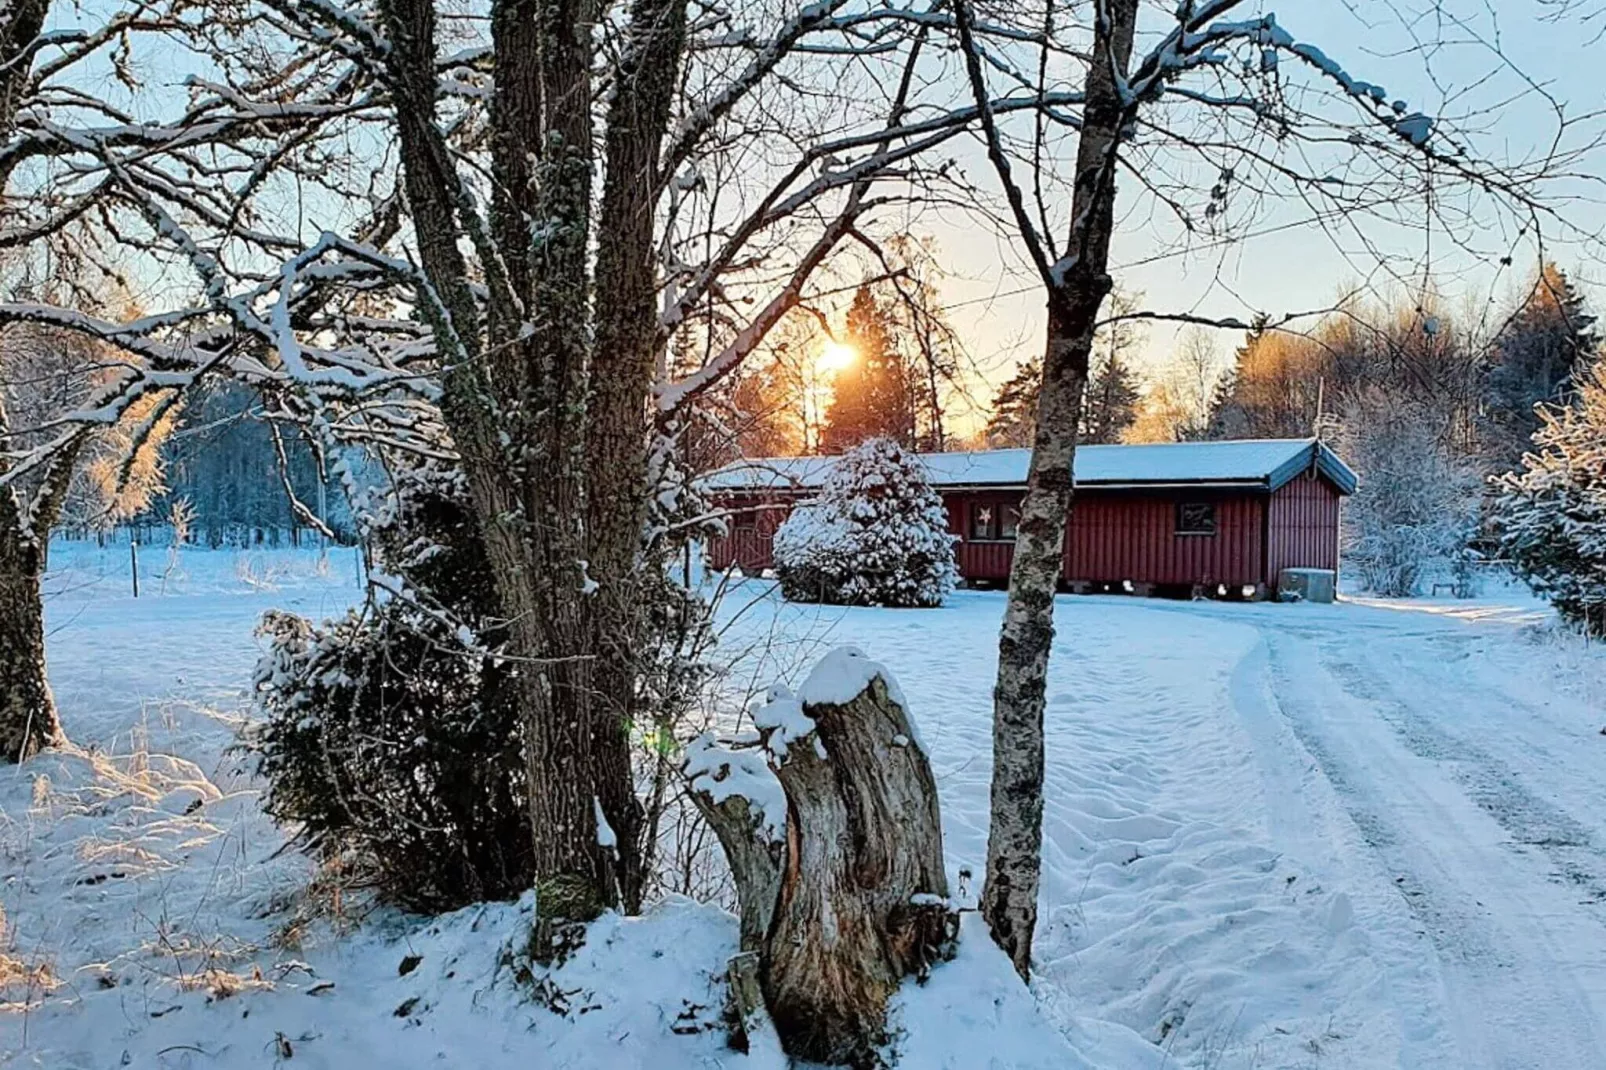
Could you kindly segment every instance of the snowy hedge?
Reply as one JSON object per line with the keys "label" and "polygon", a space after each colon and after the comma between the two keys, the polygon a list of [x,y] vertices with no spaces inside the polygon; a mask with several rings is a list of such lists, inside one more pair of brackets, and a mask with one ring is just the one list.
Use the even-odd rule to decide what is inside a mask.
{"label": "snowy hedge", "polygon": [[296,827],[301,844],[352,882],[374,888],[387,900],[424,912],[450,910],[478,900],[513,898],[530,886],[534,873],[519,722],[508,665],[491,654],[498,647],[490,573],[456,472],[413,473],[397,499],[367,530],[376,583],[394,593],[320,626],[281,611],[266,615],[260,630],[270,641],[254,682],[265,720],[253,741],[268,788],[263,807],[276,819]]}
{"label": "snowy hedge", "polygon": [[871,439],[840,457],[817,498],[799,505],[777,531],[773,541],[774,561],[784,597],[793,601],[897,607],[939,606],[956,585],[955,537],[948,533],[947,514],[939,495],[930,487],[916,458],[889,439]]}
{"label": "snowy hedge", "polygon": [[1499,478],[1495,518],[1502,554],[1536,593],[1551,602],[1564,618],[1599,636],[1606,636],[1606,361],[1594,366],[1578,387],[1576,399],[1566,408],[1541,410],[1542,425],[1532,437],[1536,450],[1524,456],[1522,470]]}

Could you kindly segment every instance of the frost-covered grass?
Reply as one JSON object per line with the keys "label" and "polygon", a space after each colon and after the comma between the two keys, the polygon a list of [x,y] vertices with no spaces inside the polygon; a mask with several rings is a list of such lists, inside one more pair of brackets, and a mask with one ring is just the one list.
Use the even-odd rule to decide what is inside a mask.
{"label": "frost-covered grass", "polygon": [[[1606,1006],[1606,892],[1595,846],[1606,842],[1606,786],[1598,777],[1606,654],[1552,627],[1535,603],[1496,599],[1308,606],[1182,604],[1111,598],[1064,598],[1049,689],[1045,867],[1036,979],[1027,995],[969,914],[959,958],[898,999],[896,1052],[906,1067],[1282,1068],[1495,1066],[1525,1045],[1562,1070],[1589,1068]],[[741,1058],[721,1045],[718,974],[736,942],[735,919],[709,906],[671,898],[640,919],[605,918],[570,964],[548,976],[520,960],[528,904],[491,904],[432,920],[367,909],[329,874],[319,879],[257,807],[258,785],[230,747],[246,717],[255,618],[269,606],[323,616],[361,596],[352,554],[184,552],[165,592],[148,578],[137,602],[127,592],[126,548],[64,547],[54,550],[51,671],[74,747],[0,773],[0,1063],[36,1067],[487,1066],[704,1068],[780,1066],[772,1050]],[[751,650],[737,676],[807,690],[810,668],[830,648],[852,643],[897,676],[938,775],[952,888],[973,903],[985,858],[992,669],[1002,596],[961,592],[937,610],[844,609],[780,604],[753,581],[726,610],[757,601],[731,625],[724,651]]]}

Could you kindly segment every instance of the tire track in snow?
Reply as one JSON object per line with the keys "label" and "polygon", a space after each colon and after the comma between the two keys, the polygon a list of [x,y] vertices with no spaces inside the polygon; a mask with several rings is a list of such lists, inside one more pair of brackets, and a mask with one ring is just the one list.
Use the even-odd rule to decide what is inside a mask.
{"label": "tire track in snow", "polygon": [[[1350,694],[1376,703],[1378,714],[1391,724],[1409,749],[1420,758],[1446,763],[1453,778],[1465,788],[1467,796],[1511,834],[1510,849],[1537,848],[1551,861],[1555,882],[1577,886],[1581,904],[1606,906],[1606,858],[1583,823],[1564,810],[1539,798],[1522,783],[1518,775],[1477,745],[1446,731],[1390,692],[1388,683],[1377,679],[1329,648],[1323,659]],[[1524,716],[1525,711],[1513,710],[1514,720]]]}
{"label": "tire track in snow", "polygon": [[[1396,889],[1437,950],[1460,1049],[1460,1066],[1504,1070],[1584,1070],[1602,1065],[1600,1023],[1606,1013],[1606,966],[1588,951],[1599,946],[1598,915],[1556,880],[1513,846],[1519,831],[1554,850],[1591,847],[1582,824],[1533,796],[1483,750],[1439,726],[1434,715],[1480,698],[1446,691],[1447,680],[1433,694],[1434,710],[1414,706],[1398,697],[1373,663],[1345,656],[1358,639],[1354,632],[1300,635],[1271,626],[1263,629],[1271,656],[1273,685],[1290,727],[1325,773],[1370,849],[1393,875]],[[1395,649],[1414,640],[1394,633],[1386,639]],[[1431,663],[1435,651],[1418,651]]]}
{"label": "tire track in snow", "polygon": [[1338,765],[1318,739],[1300,731],[1301,723],[1288,717],[1277,698],[1269,646],[1263,639],[1235,671],[1231,688],[1231,703],[1253,746],[1262,773],[1267,825],[1273,844],[1309,865],[1322,883],[1342,889],[1353,904],[1355,923],[1369,935],[1370,953],[1386,975],[1400,1048],[1392,1065],[1419,1070],[1463,1070],[1449,1049],[1453,1046],[1441,1008],[1443,980],[1435,958],[1423,944],[1428,938],[1414,900],[1400,896],[1389,872],[1371,848],[1389,836],[1373,812],[1360,806],[1344,780],[1328,772]]}

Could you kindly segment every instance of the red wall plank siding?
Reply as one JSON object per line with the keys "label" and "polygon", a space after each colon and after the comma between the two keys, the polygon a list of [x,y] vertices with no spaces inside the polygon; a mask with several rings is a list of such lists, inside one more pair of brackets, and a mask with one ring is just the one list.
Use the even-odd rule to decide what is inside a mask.
{"label": "red wall plank siding", "polygon": [[[1263,534],[1263,503],[1258,497],[1201,491],[1161,497],[1120,494],[1082,494],[1074,502],[1064,555],[1063,576],[1069,582],[1117,583],[1123,581],[1171,585],[1239,586],[1259,583]],[[1176,534],[1177,506],[1183,502],[1212,502],[1216,507],[1217,532],[1213,535]]]}
{"label": "red wall plank siding", "polygon": [[710,566],[717,570],[725,570],[735,565],[745,573],[757,573],[773,566],[772,546],[773,534],[791,511],[792,501],[784,497],[734,496],[721,501],[721,506],[729,511],[726,517],[727,535],[709,540],[707,550]]}
{"label": "red wall plank siding", "polygon": [[960,575],[967,580],[987,580],[1008,581],[1013,551],[1013,543],[998,541],[967,541],[960,542],[956,547],[957,564]]}
{"label": "red wall plank siding", "polygon": [[[1326,479],[1304,473],[1272,494],[1206,488],[1159,491],[1083,490],[1077,496],[1067,533],[1062,574],[1066,582],[1148,584],[1204,587],[1263,585],[1273,591],[1279,570],[1289,567],[1338,568],[1339,493]],[[730,512],[728,535],[709,541],[708,558],[716,570],[736,566],[752,574],[772,567],[772,536],[794,504],[791,496],[743,495],[723,500]],[[956,548],[960,575],[968,581],[1008,581],[1014,542],[968,539],[972,511],[984,507],[1000,512],[1019,501],[1019,491],[951,491],[943,494],[951,532],[963,538]],[[1213,502],[1217,528],[1214,535],[1177,534],[1177,507],[1184,502]]]}
{"label": "red wall plank siding", "polygon": [[946,494],[942,498],[948,518],[948,530],[950,534],[963,537],[964,532],[964,525],[966,520],[965,503],[963,496]]}
{"label": "red wall plank siding", "polygon": [[[1262,582],[1265,497],[1205,490],[1164,495],[1084,491],[1076,498],[1065,544],[1062,577],[1068,582],[1118,583],[1124,580],[1149,584],[1243,586]],[[1007,580],[1014,543],[964,540],[958,548],[960,574],[970,580]],[[966,535],[970,511],[980,508],[999,510],[1018,501],[1018,495],[993,492],[957,492],[947,496],[951,529]],[[1175,530],[1178,505],[1183,502],[1210,502],[1216,505],[1217,531],[1215,535],[1178,535]]]}
{"label": "red wall plank siding", "polygon": [[1333,486],[1314,472],[1305,472],[1270,495],[1267,577],[1268,588],[1274,586],[1280,571],[1285,568],[1301,567],[1337,570],[1339,565],[1339,522],[1341,497]]}

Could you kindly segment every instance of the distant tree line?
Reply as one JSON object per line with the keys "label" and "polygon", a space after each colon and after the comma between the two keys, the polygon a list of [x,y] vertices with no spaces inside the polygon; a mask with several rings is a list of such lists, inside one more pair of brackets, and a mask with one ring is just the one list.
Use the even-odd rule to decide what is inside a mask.
{"label": "distant tree line", "polygon": [[294,509],[292,496],[326,524],[340,542],[356,538],[346,491],[330,470],[329,458],[322,459],[294,426],[274,425],[264,417],[258,395],[236,384],[221,380],[196,391],[162,449],[164,480],[160,492],[151,496],[147,508],[124,523],[140,530],[173,528],[176,509],[183,513],[188,540],[209,546],[295,543],[318,536],[315,525]]}
{"label": "distant tree line", "polygon": [[1507,470],[1519,460],[1541,422],[1535,406],[1568,400],[1578,371],[1597,353],[1600,339],[1583,298],[1561,267],[1546,263],[1490,337],[1482,335],[1470,315],[1446,312],[1431,295],[1390,307],[1348,307],[1325,319],[1306,335],[1267,330],[1263,320],[1249,331],[1238,351],[1206,430],[1209,437],[1285,437],[1311,434],[1318,416],[1318,403],[1337,424],[1363,426],[1379,393],[1391,404],[1429,408],[1446,448],[1489,473]]}
{"label": "distant tree line", "polygon": [[1484,328],[1473,313],[1447,311],[1429,291],[1391,305],[1347,304],[1302,334],[1271,329],[1264,318],[1254,323],[1210,394],[1207,419],[1199,428],[1178,427],[1175,438],[1258,438],[1323,436],[1333,441],[1361,476],[1361,487],[1346,513],[1346,558],[1369,589],[1392,595],[1414,594],[1434,563],[1464,572],[1473,554],[1500,552],[1493,540],[1491,478],[1519,468],[1550,408],[1569,405],[1589,378],[1601,345],[1594,318],[1574,283],[1559,266],[1546,262],[1496,324]]}

